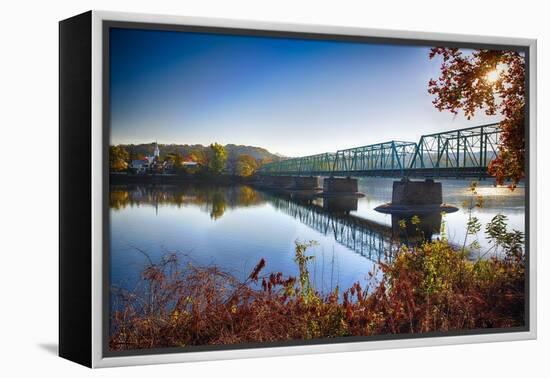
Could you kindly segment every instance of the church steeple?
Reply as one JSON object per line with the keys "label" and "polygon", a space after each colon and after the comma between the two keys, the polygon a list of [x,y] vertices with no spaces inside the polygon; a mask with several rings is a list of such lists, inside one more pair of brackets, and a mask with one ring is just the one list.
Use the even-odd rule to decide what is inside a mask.
{"label": "church steeple", "polygon": [[155,142],[155,147],[153,156],[156,158],[159,158],[160,154],[160,150],[159,149],[158,144],[159,143]]}

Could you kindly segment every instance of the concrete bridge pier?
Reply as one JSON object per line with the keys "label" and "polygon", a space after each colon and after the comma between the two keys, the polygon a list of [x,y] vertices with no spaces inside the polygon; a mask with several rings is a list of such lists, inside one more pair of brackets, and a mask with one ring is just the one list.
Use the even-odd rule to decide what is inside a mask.
{"label": "concrete bridge pier", "polygon": [[458,210],[456,207],[444,204],[443,205],[442,186],[441,182],[434,182],[433,179],[427,179],[424,181],[412,181],[406,178],[393,182],[392,195],[392,202],[376,207],[375,210],[383,213],[403,215],[418,215],[432,213],[438,213],[445,212],[450,213]]}
{"label": "concrete bridge pier", "polygon": [[339,177],[330,177],[323,180],[323,192],[329,194],[354,194],[358,192],[358,180],[349,177],[345,178]]}
{"label": "concrete bridge pier", "polygon": [[376,207],[375,210],[382,213],[391,214],[392,218],[392,227],[394,235],[403,238],[408,238],[409,241],[415,241],[430,240],[434,233],[439,233],[442,219],[441,212],[451,213],[459,210],[458,208],[447,204],[443,204],[442,188],[442,184],[431,179],[427,179],[424,181],[411,181],[407,178],[402,180],[393,182],[392,202]]}
{"label": "concrete bridge pier", "polygon": [[293,182],[292,189],[297,190],[314,190],[319,188],[320,178],[317,176],[295,176],[297,177],[293,177]]}
{"label": "concrete bridge pier", "polygon": [[407,179],[393,182],[392,199],[392,204],[397,205],[415,206],[424,205],[441,205],[443,201],[442,192],[442,185],[440,182],[436,182],[432,179],[427,179],[424,181],[411,181]]}

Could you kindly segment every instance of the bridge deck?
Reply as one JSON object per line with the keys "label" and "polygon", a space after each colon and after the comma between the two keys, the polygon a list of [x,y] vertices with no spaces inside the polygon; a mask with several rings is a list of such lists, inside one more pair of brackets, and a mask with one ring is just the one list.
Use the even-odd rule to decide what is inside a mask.
{"label": "bridge deck", "polygon": [[490,177],[486,169],[492,160],[497,156],[500,131],[498,124],[488,124],[479,126],[442,132],[434,134],[423,135],[418,142],[393,141],[340,150],[334,153],[325,153],[283,160],[266,164],[257,172],[262,175],[291,175],[364,176],[399,177],[426,177],[485,178]]}

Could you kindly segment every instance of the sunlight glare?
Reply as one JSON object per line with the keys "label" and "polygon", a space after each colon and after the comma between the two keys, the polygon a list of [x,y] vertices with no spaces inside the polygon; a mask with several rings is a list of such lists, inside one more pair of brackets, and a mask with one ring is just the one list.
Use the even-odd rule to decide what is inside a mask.
{"label": "sunlight glare", "polygon": [[499,72],[496,69],[491,71],[486,74],[486,80],[491,83],[495,83],[498,79],[500,75],[499,76]]}
{"label": "sunlight glare", "polygon": [[493,84],[497,82],[501,77],[501,76],[505,71],[507,67],[505,64],[498,64],[495,69],[488,72],[485,76],[485,80],[490,83]]}

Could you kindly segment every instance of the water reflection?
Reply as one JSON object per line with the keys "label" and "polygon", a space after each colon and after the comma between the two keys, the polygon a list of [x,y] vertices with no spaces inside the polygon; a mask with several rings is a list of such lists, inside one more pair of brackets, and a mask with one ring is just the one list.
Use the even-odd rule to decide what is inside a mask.
{"label": "water reflection", "polygon": [[354,196],[342,196],[338,197],[329,197],[323,198],[323,209],[331,213],[341,213],[349,215],[351,211],[357,211],[358,205],[358,198]]}
{"label": "water reflection", "polygon": [[[379,179],[360,180],[360,191],[367,195],[361,198],[338,197],[314,198],[296,193],[265,193],[248,186],[220,186],[203,184],[157,185],[123,185],[111,186],[110,201],[110,274],[113,283],[130,289],[139,283],[141,270],[146,261],[143,255],[135,252],[135,246],[145,251],[155,260],[167,252],[181,252],[189,262],[198,265],[214,264],[244,280],[261,258],[268,262],[267,271],[296,276],[298,272],[294,259],[294,241],[316,240],[319,244],[308,251],[316,258],[312,262],[312,277],[318,290],[332,290],[335,286],[348,287],[359,281],[367,283],[369,274],[379,260],[392,257],[392,252],[402,243],[409,244],[436,237],[442,232],[441,222],[445,222],[445,233],[451,243],[462,245],[468,217],[465,210],[446,215],[442,221],[439,214],[419,220],[411,216],[394,217],[376,212],[374,208],[392,200],[391,179]],[[510,227],[524,231],[524,192],[522,187],[507,195],[490,195],[501,190],[487,186],[484,207],[473,211],[484,226],[495,214],[504,213],[509,217]],[[450,181],[443,184],[443,202],[460,205],[467,197],[468,182]],[[492,246],[483,238],[483,230],[478,237],[484,251]]]}
{"label": "water reflection", "polygon": [[114,210],[121,210],[127,207],[148,205],[156,208],[166,205],[179,207],[190,206],[197,206],[210,214],[211,219],[216,220],[221,218],[228,209],[258,205],[264,203],[261,193],[248,186],[219,186],[188,184],[180,185],[123,185],[111,186],[110,195],[110,208]]}
{"label": "water reflection", "polygon": [[111,208],[116,211],[129,207],[153,206],[158,210],[158,206],[172,206],[179,207],[194,206],[209,214],[213,221],[220,220],[228,210],[268,204],[278,211],[290,216],[323,235],[331,237],[339,244],[373,261],[379,261],[391,257],[391,253],[401,244],[417,243],[429,239],[440,232],[441,214],[433,214],[418,216],[391,216],[391,225],[377,222],[354,214],[358,207],[358,197],[347,196],[320,198],[312,196],[302,196],[285,193],[265,193],[245,185],[225,186],[189,185],[169,186],[165,185],[149,186],[132,185],[111,187],[110,200]]}
{"label": "water reflection", "polygon": [[441,213],[427,213],[429,214],[417,215],[410,215],[406,216],[393,214],[391,217],[392,227],[392,234],[394,238],[405,244],[418,244],[424,241],[428,241],[433,239],[434,235],[439,235],[441,230],[442,218]]}
{"label": "water reflection", "polygon": [[391,215],[391,227],[350,213],[357,210],[359,198],[352,196],[348,196],[305,199],[279,193],[266,195],[266,199],[277,209],[284,212],[324,235],[332,235],[336,241],[350,249],[374,261],[379,261],[385,258],[391,259],[393,253],[401,244],[414,245],[430,239],[441,232],[442,215],[438,213],[431,213],[419,215]]}

